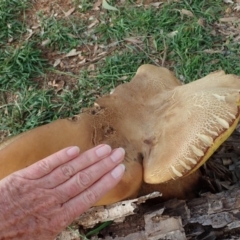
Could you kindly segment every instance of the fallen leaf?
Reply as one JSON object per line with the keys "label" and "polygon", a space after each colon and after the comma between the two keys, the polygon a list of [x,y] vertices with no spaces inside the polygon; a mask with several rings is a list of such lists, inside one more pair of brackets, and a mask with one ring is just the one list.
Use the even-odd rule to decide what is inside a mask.
{"label": "fallen leaf", "polygon": [[234,38],[233,41],[233,42],[238,43],[240,40],[240,36],[238,36]]}
{"label": "fallen leaf", "polygon": [[81,54],[81,51],[76,51],[76,49],[72,49],[70,52],[65,55],[65,57],[69,57],[76,56]]}
{"label": "fallen leaf", "polygon": [[240,11],[240,3],[237,3],[235,7],[233,9],[236,11]]}
{"label": "fallen leaf", "polygon": [[94,4],[93,9],[94,10],[99,10],[100,7],[102,3],[102,0],[99,0]]}
{"label": "fallen leaf", "polygon": [[65,16],[66,17],[70,16],[75,10],[75,7],[72,8],[66,12],[64,12]]}
{"label": "fallen leaf", "polygon": [[123,81],[127,80],[128,77],[127,76],[123,76],[121,77],[116,81]]}
{"label": "fallen leaf", "polygon": [[86,63],[86,59],[81,60],[79,63],[78,61],[78,65],[82,65]]}
{"label": "fallen leaf", "polygon": [[119,11],[117,8],[110,5],[109,4],[106,0],[103,0],[102,3],[102,8],[109,10],[118,11]]}
{"label": "fallen leaf", "polygon": [[56,91],[57,92],[58,92],[63,89],[63,88],[65,84],[66,83],[62,80],[56,82],[56,80],[52,80],[54,81],[50,81],[49,80],[48,85],[54,87]]}
{"label": "fallen leaf", "polygon": [[231,0],[223,0],[223,2],[228,4],[232,4],[235,3]]}
{"label": "fallen leaf", "polygon": [[35,25],[30,28],[34,30],[40,28],[38,27],[42,27],[39,25]]}
{"label": "fallen leaf", "polygon": [[232,12],[232,8],[230,7],[228,7],[225,11],[226,14],[230,14]]}
{"label": "fallen leaf", "polygon": [[105,51],[100,53],[96,56],[100,56],[107,55],[108,52]]}
{"label": "fallen leaf", "polygon": [[95,21],[90,24],[87,28],[90,29],[92,28],[100,22],[96,19]]}
{"label": "fallen leaf", "polygon": [[32,29],[27,29],[27,30],[29,33],[28,38],[27,36],[26,40],[29,40],[32,36],[34,33]]}
{"label": "fallen leaf", "polygon": [[222,51],[220,50],[206,49],[202,51],[205,53],[212,54],[218,53],[222,53]]}
{"label": "fallen leaf", "polygon": [[150,5],[157,8],[164,3],[162,2],[154,2],[156,3],[151,3]]}
{"label": "fallen leaf", "polygon": [[[13,38],[12,37],[8,39],[8,43],[12,43],[13,42]],[[27,38],[26,40],[28,40]]]}
{"label": "fallen leaf", "polygon": [[205,27],[205,20],[203,18],[199,18],[197,23],[201,26],[204,27]]}
{"label": "fallen leaf", "polygon": [[186,15],[190,17],[194,17],[193,13],[190,11],[185,9],[181,9],[180,12],[181,14]]}
{"label": "fallen leaf", "polygon": [[238,20],[240,18],[236,17],[227,17],[223,18],[220,18],[219,21],[222,22],[233,22]]}
{"label": "fallen leaf", "polygon": [[53,65],[53,67],[54,67],[58,66],[61,62],[61,59],[56,59],[56,60]]}
{"label": "fallen leaf", "polygon": [[168,37],[172,38],[178,34],[178,33],[177,29],[176,31],[173,31],[167,34]]}
{"label": "fallen leaf", "polygon": [[95,71],[96,67],[95,64],[90,64],[88,68],[86,69],[89,71]]}
{"label": "fallen leaf", "polygon": [[96,56],[98,48],[99,48],[98,44],[95,44],[94,47],[93,52],[93,56]]}
{"label": "fallen leaf", "polygon": [[139,39],[139,37],[131,37],[123,39],[128,42],[140,44],[142,43],[142,40]]}
{"label": "fallen leaf", "polygon": [[8,112],[8,108],[5,108],[4,113],[6,115],[10,114]]}
{"label": "fallen leaf", "polygon": [[215,59],[211,61],[211,64],[215,64],[219,63],[219,59]]}
{"label": "fallen leaf", "polygon": [[51,39],[47,39],[43,41],[42,41],[41,45],[44,46],[48,45],[51,41],[49,40]]}
{"label": "fallen leaf", "polygon": [[55,84],[56,90],[56,92],[58,92],[62,90],[65,84],[66,83],[62,80],[59,81],[59,82]]}

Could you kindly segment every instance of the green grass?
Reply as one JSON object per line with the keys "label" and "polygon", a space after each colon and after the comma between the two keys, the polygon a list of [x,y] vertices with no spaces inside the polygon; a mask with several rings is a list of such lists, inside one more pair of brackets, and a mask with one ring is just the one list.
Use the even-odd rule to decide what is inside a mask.
{"label": "green grass", "polygon": [[78,7],[80,12],[88,12],[86,11],[91,10],[94,4],[92,1],[86,0],[74,0],[74,4]]}
{"label": "green grass", "polygon": [[37,48],[36,44],[30,42],[26,42],[22,45],[13,47],[11,46],[0,49],[0,87],[1,91],[7,90],[10,91],[17,89],[23,89],[27,88],[31,85],[34,85],[34,83],[31,79],[35,76],[43,73],[45,68],[47,64],[47,61],[41,57],[41,51]]}
{"label": "green grass", "polygon": [[19,35],[22,35],[25,31],[25,25],[23,21],[22,21],[24,17],[24,12],[29,6],[29,1],[27,0],[20,0],[22,1],[14,0],[9,1],[7,0],[1,0],[0,3],[0,46],[5,45],[8,41],[12,41],[16,38],[19,38]]}
{"label": "green grass", "polygon": [[83,36],[84,31],[86,31],[86,25],[84,20],[69,17],[64,19],[60,19],[53,16],[46,16],[41,13],[38,13],[41,29],[38,35],[39,39],[43,42],[46,41],[48,46],[53,50],[58,50],[67,52],[74,48],[79,47],[85,43],[87,39],[86,36]]}
{"label": "green grass", "polygon": [[[108,1],[112,5],[121,10],[117,12],[104,10],[102,14],[96,16],[100,23],[94,28],[89,37],[85,33],[92,22],[89,18],[81,18],[82,14],[92,13],[91,8],[93,4],[88,1],[73,0],[72,4],[80,14],[73,14],[65,19],[61,17],[44,13],[37,13],[40,27],[31,38],[27,40],[26,35],[28,26],[26,12],[27,8],[31,8],[30,1],[23,1],[0,1],[0,8],[0,74],[0,89],[2,93],[0,97],[0,106],[1,128],[11,134],[16,134],[20,132],[51,121],[55,119],[69,116],[79,113],[83,107],[91,106],[97,97],[107,93],[116,86],[131,79],[140,65],[146,63],[150,63],[161,66],[162,63],[173,71],[187,82],[194,80],[218,69],[223,69],[227,72],[240,75],[239,58],[239,45],[233,43],[231,39],[226,43],[224,37],[218,34],[213,34],[214,23],[224,10],[224,6],[221,0],[195,1],[191,4],[184,0],[177,3],[165,4],[159,9],[152,7],[135,7],[135,1],[126,1],[125,5],[118,5],[116,1]],[[85,51],[83,54],[88,55],[87,50],[96,44],[103,46],[102,51],[111,51],[107,56],[94,63],[97,68],[92,72],[87,70],[88,65],[84,68],[79,68],[79,72],[66,68],[52,67],[47,56],[53,54],[63,54],[74,48]],[[66,86],[60,93],[56,93],[52,88],[47,86],[49,72],[57,76],[68,75],[74,83],[70,88]],[[126,38],[140,37],[141,42],[129,42]],[[205,52],[206,49],[221,50],[223,52],[211,54]],[[193,17],[181,13],[182,8],[193,13]],[[42,42],[49,39],[49,44],[43,47]],[[204,26],[199,25],[199,19],[204,19]],[[178,33],[174,36],[170,36],[174,32]],[[110,47],[112,43],[116,43],[114,47]],[[13,43],[8,41],[13,37]],[[83,8],[78,8],[79,4]]]}

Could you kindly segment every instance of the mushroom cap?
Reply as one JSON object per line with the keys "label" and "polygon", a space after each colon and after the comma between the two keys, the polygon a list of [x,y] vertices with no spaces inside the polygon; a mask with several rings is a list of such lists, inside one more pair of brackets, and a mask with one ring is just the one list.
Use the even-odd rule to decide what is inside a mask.
{"label": "mushroom cap", "polygon": [[104,111],[114,112],[114,114],[104,114],[108,116],[104,121],[116,131],[114,135],[103,140],[112,145],[114,141],[126,149],[127,155],[125,161],[133,161],[137,158],[137,154],[142,156],[143,160],[144,174],[144,180],[146,183],[155,184],[166,182],[186,176],[200,167],[226,139],[232,132],[235,128],[239,120],[240,86],[240,78],[234,75],[227,75],[222,71],[214,72],[203,78],[188,84],[182,85],[172,72],[165,68],[161,68],[151,65],[142,65],[138,70],[136,74],[130,82],[119,86],[115,90],[112,95],[100,98],[97,102]]}

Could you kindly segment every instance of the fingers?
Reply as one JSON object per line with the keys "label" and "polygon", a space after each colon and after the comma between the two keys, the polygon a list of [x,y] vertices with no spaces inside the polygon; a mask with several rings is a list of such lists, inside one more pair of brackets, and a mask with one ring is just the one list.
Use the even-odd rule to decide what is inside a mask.
{"label": "fingers", "polygon": [[123,161],[125,152],[123,148],[119,148],[112,151],[113,152],[109,156],[94,164],[89,167],[84,169],[85,170],[80,171],[67,181],[64,183],[60,185],[55,188],[56,194],[62,203],[63,203],[74,197],[82,192],[93,184],[98,180],[104,175],[110,171],[115,167],[121,162]]}
{"label": "fingers", "polygon": [[45,176],[38,182],[40,186],[45,186],[48,188],[53,188],[61,184],[69,179],[73,176],[78,172],[96,163],[106,157],[111,153],[111,147],[108,145],[102,144],[81,154],[71,161],[69,161],[66,163],[54,169],[51,174],[49,174]]}
{"label": "fingers", "polygon": [[31,179],[37,179],[42,177],[48,174],[54,170],[57,167],[71,160],[80,154],[80,149],[76,146],[72,147],[69,147],[61,150],[37,162],[33,164],[28,167],[17,172],[15,172],[23,177]]}
{"label": "fingers", "polygon": [[109,173],[108,173],[86,190],[84,191],[80,194],[70,200],[63,205],[64,210],[67,212],[69,217],[73,219],[77,217],[84,212],[103,197],[104,195],[118,184],[121,179],[123,175],[125,170],[125,165],[121,164],[116,167]]}
{"label": "fingers", "polygon": [[[49,156],[42,160],[41,160],[26,168],[17,172],[17,173],[26,178],[33,179],[38,179],[43,177],[47,175],[53,171],[53,170],[62,165],[79,156],[80,150],[77,146],[73,146],[75,147],[69,147],[59,151]],[[100,147],[104,146],[108,146],[106,145],[100,145],[88,151],[86,152],[89,152],[85,155],[84,160],[84,162],[87,167],[88,163],[90,165],[94,163],[94,161],[98,161],[102,158],[104,154],[106,155],[111,152],[111,148],[109,146],[103,149]]]}

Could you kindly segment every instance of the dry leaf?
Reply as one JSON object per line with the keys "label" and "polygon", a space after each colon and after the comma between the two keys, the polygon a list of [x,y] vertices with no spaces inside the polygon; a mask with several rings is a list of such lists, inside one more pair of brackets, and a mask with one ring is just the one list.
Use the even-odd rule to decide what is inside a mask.
{"label": "dry leaf", "polygon": [[222,53],[222,51],[220,50],[206,49],[202,51],[205,53],[212,54],[218,53]]}
{"label": "dry leaf", "polygon": [[233,22],[238,20],[240,18],[236,17],[227,17],[223,18],[220,18],[219,21],[222,22]]}
{"label": "dry leaf", "polygon": [[190,11],[185,9],[181,9],[183,10],[180,10],[180,13],[184,15],[186,15],[190,17],[194,17],[193,13]]}
{"label": "dry leaf", "polygon": [[30,28],[34,30],[40,28],[42,26],[38,25],[35,25]]}
{"label": "dry leaf", "polygon": [[75,10],[75,7],[72,8],[63,14],[65,14],[65,17],[67,17],[71,15]]}
{"label": "dry leaf", "polygon": [[226,14],[228,14],[232,13],[232,8],[230,7],[228,7],[225,11]]}
{"label": "dry leaf", "polygon": [[240,11],[240,3],[236,3],[236,5],[233,9],[236,11]]}
{"label": "dry leaf", "polygon": [[128,42],[139,44],[143,43],[141,42],[143,41],[138,38],[140,37],[132,37],[128,38],[123,39]]}
{"label": "dry leaf", "polygon": [[109,4],[106,0],[103,0],[102,3],[102,8],[109,10],[118,11],[119,11],[117,8],[110,5]]}
{"label": "dry leaf", "polygon": [[9,114],[8,109],[9,108],[5,108],[4,113],[6,115],[8,115]]}
{"label": "dry leaf", "polygon": [[92,28],[100,22],[96,19],[95,21],[90,24],[87,28],[90,29]]}
{"label": "dry leaf", "polygon": [[98,44],[95,44],[94,47],[93,52],[93,56],[96,56],[98,48],[99,48]]}
{"label": "dry leaf", "polygon": [[94,3],[93,10],[99,10],[102,3],[102,0],[98,0],[95,4]]}
{"label": "dry leaf", "polygon": [[240,36],[238,36],[234,38],[233,41],[235,43],[239,43],[240,39]]}
{"label": "dry leaf", "polygon": [[56,92],[58,92],[62,90],[65,84],[66,83],[62,80],[59,81],[59,82],[55,84],[56,90]]}
{"label": "dry leaf", "polygon": [[25,39],[28,40],[32,37],[32,36],[34,33],[32,29],[27,29],[28,33],[29,31],[29,36]]}
{"label": "dry leaf", "polygon": [[70,52],[65,55],[65,57],[69,57],[76,56],[81,54],[81,51],[76,51],[76,49],[72,49]]}
{"label": "dry leaf", "polygon": [[235,3],[231,0],[223,0],[223,2],[228,4],[232,4]]}
{"label": "dry leaf", "polygon": [[43,41],[42,41],[41,45],[44,46],[48,45],[51,41],[49,40],[51,39],[47,39]]}
{"label": "dry leaf", "polygon": [[105,51],[100,53],[96,56],[100,56],[107,55],[107,53],[109,52]]}
{"label": "dry leaf", "polygon": [[49,81],[48,80],[48,85],[51,86],[53,86],[53,82]]}
{"label": "dry leaf", "polygon": [[61,80],[57,82],[55,81],[57,80],[52,80],[54,81],[50,81],[49,80],[48,85],[53,87],[57,90],[55,91],[58,92],[63,89],[63,88],[65,84],[66,83],[62,80]]}
{"label": "dry leaf", "polygon": [[53,65],[53,67],[54,67],[58,66],[61,62],[61,59],[56,59]]}
{"label": "dry leaf", "polygon": [[172,38],[178,34],[178,33],[177,29],[176,31],[173,31],[167,34],[168,37]]}
{"label": "dry leaf", "polygon": [[96,67],[95,64],[90,64],[88,68],[86,69],[89,71],[95,71]]}
{"label": "dry leaf", "polygon": [[156,3],[151,3],[150,5],[157,8],[164,3],[162,2],[154,2]]}
{"label": "dry leaf", "polygon": [[197,23],[201,26],[204,27],[205,27],[205,20],[203,18],[199,18]]}
{"label": "dry leaf", "polygon": [[86,63],[86,59],[85,58],[79,62],[78,61],[78,65],[82,65]]}

